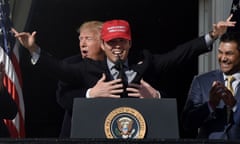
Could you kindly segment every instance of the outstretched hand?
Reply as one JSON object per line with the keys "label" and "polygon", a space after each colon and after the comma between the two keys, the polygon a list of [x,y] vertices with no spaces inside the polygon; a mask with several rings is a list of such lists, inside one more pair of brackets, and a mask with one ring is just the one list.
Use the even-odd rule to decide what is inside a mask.
{"label": "outstretched hand", "polygon": [[17,39],[18,39],[22,46],[23,46],[29,50],[31,52],[37,51],[36,50],[38,47],[36,43],[35,44],[35,39],[36,31],[32,32],[34,33],[22,32],[21,33],[17,32],[13,27],[11,30],[14,34]]}
{"label": "outstretched hand", "polygon": [[231,19],[233,15],[232,13],[226,20],[227,21],[220,21],[216,24],[213,24],[213,30],[211,34],[211,36],[215,39],[222,35],[226,32],[228,27],[234,27],[236,23],[236,21],[231,21]]}

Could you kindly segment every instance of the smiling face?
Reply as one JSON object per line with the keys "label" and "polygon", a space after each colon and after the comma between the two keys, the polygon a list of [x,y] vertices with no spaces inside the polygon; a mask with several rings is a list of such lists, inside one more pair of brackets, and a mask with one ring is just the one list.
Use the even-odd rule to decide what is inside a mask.
{"label": "smiling face", "polygon": [[125,61],[127,59],[129,51],[131,47],[131,41],[123,38],[118,38],[110,40],[108,42],[104,42],[103,40],[102,45],[102,47],[105,52],[105,54],[108,58],[110,61],[115,62],[120,58],[121,60]]}
{"label": "smiling face", "polygon": [[108,59],[114,63],[119,59],[123,60],[121,61],[126,61],[128,56],[129,51],[131,47],[131,32],[129,23],[127,21],[119,19],[115,19],[117,20],[113,20],[107,21],[103,24],[101,32],[102,46],[101,46],[106,55]]}
{"label": "smiling face", "polygon": [[236,42],[232,41],[227,41],[229,42],[221,42],[219,46],[218,53],[218,59],[220,68],[226,75],[230,75],[236,72],[239,72],[240,70],[240,51],[238,49],[238,44]]}

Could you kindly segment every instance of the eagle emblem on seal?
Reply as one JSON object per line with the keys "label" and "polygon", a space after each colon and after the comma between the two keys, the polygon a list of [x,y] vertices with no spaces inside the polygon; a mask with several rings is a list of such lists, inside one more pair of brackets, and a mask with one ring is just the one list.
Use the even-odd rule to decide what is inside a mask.
{"label": "eagle emblem on seal", "polygon": [[109,138],[120,138],[125,139],[144,138],[146,131],[146,124],[144,119],[140,112],[137,111],[137,110],[130,107],[120,107],[115,109],[109,113],[105,120],[104,128],[106,137]]}

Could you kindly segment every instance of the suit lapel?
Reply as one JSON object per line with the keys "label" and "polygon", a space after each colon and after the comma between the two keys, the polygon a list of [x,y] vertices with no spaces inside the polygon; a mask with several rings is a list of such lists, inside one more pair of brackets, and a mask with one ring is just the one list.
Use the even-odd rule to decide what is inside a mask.
{"label": "suit lapel", "polygon": [[106,75],[106,81],[110,81],[114,79],[113,76],[112,76],[107,64],[107,60],[106,57],[104,61],[102,61],[102,65],[104,70],[104,72]]}
{"label": "suit lapel", "polygon": [[[137,74],[133,81],[133,83],[139,83],[141,79],[142,79],[144,74],[148,69],[151,65],[152,60],[151,59],[151,53],[150,55],[149,51],[144,50],[143,53],[143,59],[138,61],[138,63],[130,66],[130,68],[136,72],[137,72]],[[153,68],[152,70],[154,70]]]}
{"label": "suit lapel", "polygon": [[237,91],[235,95],[236,100],[239,100],[240,98],[240,83],[238,83],[237,87]]}

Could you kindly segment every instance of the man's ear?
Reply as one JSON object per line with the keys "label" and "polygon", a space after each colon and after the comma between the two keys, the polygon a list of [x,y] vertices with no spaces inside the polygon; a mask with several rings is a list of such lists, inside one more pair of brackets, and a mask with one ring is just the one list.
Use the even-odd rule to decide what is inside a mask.
{"label": "man's ear", "polygon": [[104,52],[105,50],[105,48],[103,40],[101,43],[101,48]]}

